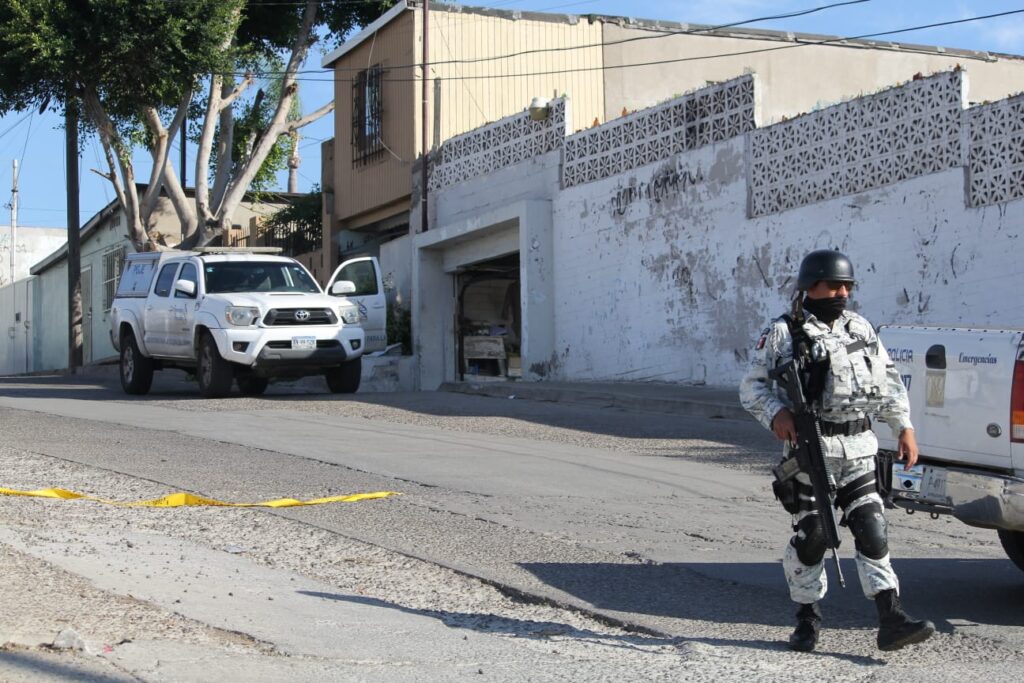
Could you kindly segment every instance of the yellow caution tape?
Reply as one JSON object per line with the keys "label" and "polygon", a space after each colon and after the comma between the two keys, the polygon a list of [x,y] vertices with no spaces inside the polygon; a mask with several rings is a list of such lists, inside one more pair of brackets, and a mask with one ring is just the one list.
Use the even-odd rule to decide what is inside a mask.
{"label": "yellow caution tape", "polygon": [[52,498],[68,500],[78,499],[87,500],[123,507],[172,507],[195,506],[250,507],[265,507],[278,508],[313,505],[341,502],[352,502],[389,497],[400,493],[387,491],[333,496],[304,501],[288,498],[284,498],[254,503],[233,503],[220,501],[182,492],[173,493],[157,499],[143,501],[127,502],[113,501],[56,488],[44,489],[32,491],[24,491],[0,487],[0,495]]}

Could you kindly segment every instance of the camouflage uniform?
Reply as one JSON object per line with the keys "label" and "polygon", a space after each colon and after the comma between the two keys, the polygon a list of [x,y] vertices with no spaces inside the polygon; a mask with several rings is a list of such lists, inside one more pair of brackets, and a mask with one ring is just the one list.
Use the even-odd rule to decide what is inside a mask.
{"label": "camouflage uniform", "polygon": [[[830,366],[822,398],[822,422],[841,423],[870,418],[885,421],[897,436],[903,429],[912,427],[906,389],[870,323],[858,314],[845,310],[831,327],[807,313],[804,329],[813,344],[822,343],[829,354]],[[786,321],[779,318],[760,335],[747,373],[740,385],[740,399],[745,408],[768,430],[778,411],[789,405],[786,397],[771,381],[767,373],[792,357],[792,341]],[[823,436],[824,449],[839,489],[874,469],[878,443],[874,433],[869,429],[853,435]],[[803,509],[792,517],[797,534],[785,548],[783,565],[792,600],[804,604],[819,601],[828,589],[822,561],[810,566],[801,562],[793,543],[805,533],[798,526],[800,521],[814,513],[810,509],[813,497],[801,494]],[[891,566],[888,551],[878,560],[863,554],[859,545],[855,557],[862,589],[869,599],[886,589],[898,590],[898,580]],[[842,511],[847,514],[859,507],[875,502],[881,515],[881,498],[874,490],[849,501]],[[796,480],[809,488],[810,481],[806,474],[799,473]]]}

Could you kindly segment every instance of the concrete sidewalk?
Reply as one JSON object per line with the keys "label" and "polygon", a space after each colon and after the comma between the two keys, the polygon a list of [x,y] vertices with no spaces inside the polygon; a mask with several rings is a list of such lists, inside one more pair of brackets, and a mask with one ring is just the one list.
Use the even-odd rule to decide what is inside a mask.
{"label": "concrete sidewalk", "polygon": [[627,410],[675,414],[701,417],[746,420],[753,419],[739,403],[738,388],[658,383],[616,382],[557,382],[493,381],[444,382],[438,390],[484,396],[558,402],[604,407],[613,407]]}

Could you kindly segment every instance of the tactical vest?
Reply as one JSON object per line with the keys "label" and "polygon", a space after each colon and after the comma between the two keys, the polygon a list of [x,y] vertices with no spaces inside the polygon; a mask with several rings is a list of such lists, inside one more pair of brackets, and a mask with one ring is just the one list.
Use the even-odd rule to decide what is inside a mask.
{"label": "tactical vest", "polygon": [[812,342],[824,344],[829,360],[830,368],[822,397],[822,406],[825,411],[867,411],[882,406],[886,400],[887,381],[885,357],[878,341],[868,342],[872,335],[870,325],[865,321],[852,317],[843,327],[830,332],[824,332],[812,326],[805,325],[805,329]]}

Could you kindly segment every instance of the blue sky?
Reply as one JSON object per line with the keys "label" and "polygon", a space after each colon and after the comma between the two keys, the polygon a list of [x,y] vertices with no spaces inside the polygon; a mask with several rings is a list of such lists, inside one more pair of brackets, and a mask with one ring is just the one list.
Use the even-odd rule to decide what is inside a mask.
{"label": "blue sky", "polygon": [[[60,120],[52,114],[22,114],[0,117],[0,201],[8,203],[12,184],[12,159],[20,159],[19,226],[66,227],[64,138]],[[748,24],[753,27],[847,36],[853,36],[1023,9],[1024,0],[871,0],[796,17]],[[830,0],[705,0],[681,1],[651,0],[487,0],[474,4],[502,8],[577,14],[600,14],[708,24],[725,24],[830,5]],[[918,31],[884,38],[895,41],[1024,55],[1024,13],[1016,15]],[[98,141],[85,139],[80,161],[81,221],[85,221],[114,197],[110,184],[89,169],[106,169]],[[332,135],[333,119],[330,115],[302,130],[300,192],[319,182],[319,143]],[[333,95],[329,82],[304,82],[300,94],[305,112],[319,107]],[[140,157],[135,168],[143,181],[148,171],[146,160]],[[306,68],[319,67],[321,53],[315,52]],[[189,185],[194,174],[193,150],[189,149]],[[0,209],[0,224],[9,224],[9,209]],[[285,188],[286,178],[281,175],[280,190]]]}

